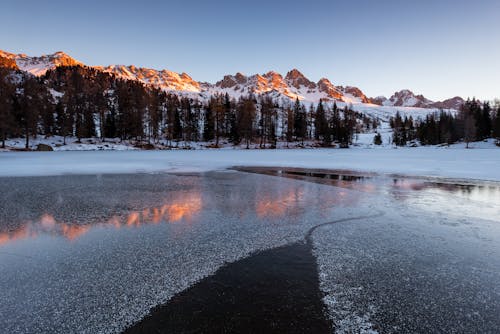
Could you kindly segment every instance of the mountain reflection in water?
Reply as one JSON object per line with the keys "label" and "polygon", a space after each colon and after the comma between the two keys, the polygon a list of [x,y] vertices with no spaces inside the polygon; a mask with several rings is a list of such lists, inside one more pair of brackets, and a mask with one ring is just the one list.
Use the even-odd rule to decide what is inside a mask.
{"label": "mountain reflection in water", "polygon": [[52,213],[45,213],[38,219],[24,222],[13,231],[0,231],[0,246],[4,245],[11,242],[25,239],[36,238],[41,235],[58,236],[73,241],[87,233],[92,229],[97,228],[112,228],[119,229],[123,227],[138,227],[142,225],[165,223],[175,223],[182,220],[188,222],[202,210],[202,197],[200,192],[191,192],[187,193],[183,192],[178,194],[172,201],[161,206],[148,208],[138,211],[133,211],[124,216],[114,216],[103,222],[78,224],[57,220]]}

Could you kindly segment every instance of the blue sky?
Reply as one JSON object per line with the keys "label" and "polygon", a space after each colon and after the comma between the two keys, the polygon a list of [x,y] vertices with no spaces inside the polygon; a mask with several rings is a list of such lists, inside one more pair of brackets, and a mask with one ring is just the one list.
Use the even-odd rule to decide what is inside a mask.
{"label": "blue sky", "polygon": [[390,95],[396,90],[407,88],[433,99],[442,99],[457,95],[490,99],[500,96],[500,0],[445,0],[395,1],[391,0],[297,1],[175,1],[58,1],[24,0],[4,2],[0,14],[0,49],[12,52],[36,55],[62,50],[89,65],[127,64],[189,73],[196,80],[214,82],[221,79],[223,75],[239,71],[246,74],[263,73],[273,69],[283,74],[296,67],[314,81],[326,76],[336,85],[354,85],[360,87],[368,96]]}

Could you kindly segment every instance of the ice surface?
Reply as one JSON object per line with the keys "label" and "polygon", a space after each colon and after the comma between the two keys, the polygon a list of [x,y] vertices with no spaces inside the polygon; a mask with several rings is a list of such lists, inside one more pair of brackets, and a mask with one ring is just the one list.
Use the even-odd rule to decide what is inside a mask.
{"label": "ice surface", "polygon": [[436,177],[463,178],[500,181],[500,151],[496,149],[447,149],[418,147],[420,148],[335,150],[327,149],[241,150],[152,151],[72,152],[5,152],[0,154],[0,176],[22,176],[80,174],[130,173],[145,172],[149,173],[160,172],[200,172],[225,169],[232,166],[271,166],[343,169],[369,172],[390,173]]}
{"label": "ice surface", "polygon": [[[463,187],[417,180],[413,183],[385,178],[383,183],[376,183],[377,177],[354,182],[349,189],[269,176],[224,171],[199,174],[69,175],[61,176],[0,178],[0,188],[8,190],[0,193],[0,315],[0,328],[10,333],[116,333],[146,315],[150,308],[162,303],[202,278],[213,273],[226,262],[236,261],[254,252],[302,240],[311,227],[334,220],[383,212],[385,216],[322,226],[313,232],[312,239],[320,276],[320,287],[325,294],[325,301],[338,332],[373,333],[377,331],[391,333],[430,331],[439,328],[447,332],[493,332],[499,325],[500,291],[497,283],[500,279],[500,214],[492,214],[497,209],[498,187],[485,185]],[[137,160],[151,163],[150,152],[137,152]],[[82,159],[82,153],[72,152],[68,155]],[[483,217],[482,212],[488,212],[492,217]]]}
{"label": "ice surface", "polygon": [[[320,272],[321,288],[326,294],[324,299],[339,333],[369,333],[379,331],[384,333],[447,332],[495,332],[498,325],[498,313],[500,309],[500,289],[497,283],[500,279],[500,268],[498,264],[500,249],[497,242],[500,238],[500,215],[492,215],[486,220],[477,213],[495,203],[495,198],[491,198],[488,204],[471,195],[466,202],[461,199],[468,193],[461,190],[444,190],[440,192],[397,187],[397,189],[387,189],[385,196],[378,192],[378,198],[366,199],[365,204],[371,203],[374,209],[385,213],[383,217],[323,226],[312,235]],[[419,203],[431,200],[441,206],[441,210],[428,210]],[[458,218],[446,203],[453,203],[464,213]]]}
{"label": "ice surface", "polygon": [[354,213],[347,206],[359,196],[338,196],[339,189],[320,185],[267,176],[229,172],[201,175],[139,175],[67,176],[32,178],[0,178],[0,186],[11,191],[1,193],[0,232],[0,326],[6,333],[116,333],[146,315],[150,308],[166,301],[198,280],[213,273],[226,262],[236,261],[258,250],[272,248],[300,240],[311,226],[338,215]]}

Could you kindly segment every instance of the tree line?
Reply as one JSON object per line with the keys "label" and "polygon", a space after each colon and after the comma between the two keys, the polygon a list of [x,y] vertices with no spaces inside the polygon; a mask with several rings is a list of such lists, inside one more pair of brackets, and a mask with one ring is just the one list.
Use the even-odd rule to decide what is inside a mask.
{"label": "tree line", "polygon": [[343,108],[321,102],[316,106],[310,105],[309,109],[297,99],[293,102],[278,101],[267,95],[249,95],[235,99],[227,95],[216,94],[206,99],[183,96],[147,86],[137,81],[125,80],[90,67],[82,66],[56,67],[41,77],[36,77],[24,72],[0,67],[0,137],[3,148],[8,138],[25,138],[25,147],[29,148],[30,138],[39,135],[49,137],[55,135],[62,136],[65,144],[67,137],[85,138],[98,137],[104,140],[108,138],[119,138],[123,140],[134,140],[139,143],[153,143],[165,142],[171,146],[201,141],[211,142],[217,148],[222,140],[238,145],[242,144],[249,148],[251,143],[258,143],[260,147],[275,147],[278,141],[302,143],[311,139],[326,147],[335,143],[344,148],[351,144],[355,132],[365,128],[376,127],[376,122],[371,123],[367,117],[347,107]]}
{"label": "tree line", "polygon": [[484,140],[488,138],[495,138],[498,145],[500,145],[500,105],[499,103],[493,108],[489,102],[481,102],[475,99],[468,99],[461,107],[459,111],[455,113],[443,111],[427,115],[425,119],[414,121],[411,116],[403,118],[399,112],[395,117],[391,118],[390,123],[393,130],[393,144],[400,146],[404,146],[417,140],[423,145],[453,144],[462,141],[466,143],[467,147],[470,142]]}

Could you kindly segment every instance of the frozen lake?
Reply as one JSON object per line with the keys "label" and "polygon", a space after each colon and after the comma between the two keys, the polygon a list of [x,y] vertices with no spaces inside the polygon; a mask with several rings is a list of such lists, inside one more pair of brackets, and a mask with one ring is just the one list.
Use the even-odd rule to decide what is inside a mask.
{"label": "frozen lake", "polygon": [[[324,170],[305,175],[302,170],[262,169],[250,173],[238,171],[217,171],[188,174],[125,174],[42,176],[0,178],[0,300],[0,328],[7,333],[119,333],[142,319],[153,307],[167,303],[171,298],[198,283],[201,287],[218,269],[239,265],[239,261],[269,254],[256,252],[310,244],[317,273],[318,286],[332,326],[331,331],[342,333],[377,331],[381,333],[446,332],[496,332],[500,324],[500,186],[495,182],[454,184],[424,179],[408,179],[382,176],[338,175]],[[309,243],[304,243],[309,231]],[[234,271],[223,277],[233,277]]]}

